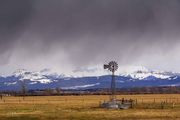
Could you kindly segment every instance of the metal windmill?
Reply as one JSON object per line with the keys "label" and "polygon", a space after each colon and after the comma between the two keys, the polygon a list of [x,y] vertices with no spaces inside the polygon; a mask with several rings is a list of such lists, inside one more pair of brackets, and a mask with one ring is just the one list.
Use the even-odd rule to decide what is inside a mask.
{"label": "metal windmill", "polygon": [[116,92],[115,89],[115,75],[114,74],[117,69],[118,69],[118,65],[117,62],[113,61],[109,62],[109,63],[104,65],[104,69],[107,69],[112,72],[112,76],[111,85],[111,91],[110,100],[115,100],[116,99],[115,92]]}

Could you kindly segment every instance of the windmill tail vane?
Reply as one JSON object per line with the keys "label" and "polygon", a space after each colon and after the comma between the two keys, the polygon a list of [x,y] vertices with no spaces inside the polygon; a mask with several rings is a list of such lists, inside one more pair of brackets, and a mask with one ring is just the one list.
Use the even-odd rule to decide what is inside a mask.
{"label": "windmill tail vane", "polygon": [[104,67],[104,69],[108,69],[109,67],[110,66],[105,64]]}

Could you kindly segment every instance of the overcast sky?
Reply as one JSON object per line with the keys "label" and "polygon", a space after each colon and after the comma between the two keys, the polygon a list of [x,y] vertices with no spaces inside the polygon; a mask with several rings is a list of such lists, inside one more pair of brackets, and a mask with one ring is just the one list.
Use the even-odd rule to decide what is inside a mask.
{"label": "overcast sky", "polygon": [[68,73],[80,67],[94,66],[103,64],[111,60],[114,60],[118,62],[120,66],[129,66],[133,65],[138,66],[145,66],[151,69],[158,69],[168,71],[180,72],[180,0],[0,0],[0,73],[9,73],[16,69],[23,68],[31,70],[40,70],[45,68],[49,68],[60,73]]}

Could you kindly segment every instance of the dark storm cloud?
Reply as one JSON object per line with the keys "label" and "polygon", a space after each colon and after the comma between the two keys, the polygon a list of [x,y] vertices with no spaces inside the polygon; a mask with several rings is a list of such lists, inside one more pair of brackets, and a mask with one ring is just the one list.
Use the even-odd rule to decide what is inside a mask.
{"label": "dark storm cloud", "polygon": [[[23,0],[9,1],[1,0],[0,7],[0,45],[1,55],[10,50],[17,51],[19,52],[11,52],[3,56],[9,56],[13,60],[18,58],[19,62],[25,58],[30,61],[36,58],[38,59],[42,57],[49,58],[56,58],[60,61],[64,53],[65,54],[67,61],[75,66],[80,65],[84,65],[103,62],[107,60],[113,59],[117,60],[120,64],[129,64],[141,58],[145,59],[141,61],[146,61],[146,55],[156,52],[162,59],[165,55],[164,54],[168,52],[177,45],[180,31],[180,4],[179,0],[38,0],[34,1],[30,0]],[[59,51],[59,55],[53,53]],[[166,49],[170,45],[172,48]],[[15,47],[11,49],[12,45]],[[18,56],[14,57],[11,56]]]}
{"label": "dark storm cloud", "polygon": [[18,36],[20,36],[21,35],[23,31],[22,30],[26,23],[25,22],[27,21],[32,10],[33,0],[32,1],[28,0],[24,1],[25,0],[18,0],[14,1],[10,0],[0,0],[0,55],[4,54],[3,55],[3,58],[1,55],[1,59],[0,63],[1,63],[8,60],[9,55],[10,55],[9,51],[11,51],[14,43],[17,41]]}

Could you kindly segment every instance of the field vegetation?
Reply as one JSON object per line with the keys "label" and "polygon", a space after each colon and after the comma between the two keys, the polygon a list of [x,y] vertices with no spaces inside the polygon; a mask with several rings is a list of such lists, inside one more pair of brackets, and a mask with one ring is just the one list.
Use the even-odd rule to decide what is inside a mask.
{"label": "field vegetation", "polygon": [[132,99],[135,101],[132,109],[122,110],[114,110],[104,109],[99,107],[100,103],[109,99],[109,96],[105,95],[95,95],[73,96],[28,96],[23,99],[23,97],[14,97],[10,96],[4,97],[0,100],[0,120],[102,120],[142,120],[180,120],[180,94],[152,94],[150,95],[118,95],[117,98],[119,99],[123,98],[128,99]]}

